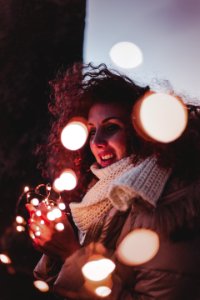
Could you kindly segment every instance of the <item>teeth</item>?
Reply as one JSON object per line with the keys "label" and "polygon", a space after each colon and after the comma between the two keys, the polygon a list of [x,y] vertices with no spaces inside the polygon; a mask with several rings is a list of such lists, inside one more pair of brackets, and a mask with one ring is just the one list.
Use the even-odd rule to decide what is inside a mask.
{"label": "teeth", "polygon": [[113,155],[112,154],[108,154],[103,156],[102,155],[102,160],[107,160],[113,157]]}

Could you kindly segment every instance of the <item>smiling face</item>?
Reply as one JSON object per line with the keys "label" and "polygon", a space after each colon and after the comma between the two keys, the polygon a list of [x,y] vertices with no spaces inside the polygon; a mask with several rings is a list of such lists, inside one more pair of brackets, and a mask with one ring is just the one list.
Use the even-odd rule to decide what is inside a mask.
{"label": "smiling face", "polygon": [[99,103],[92,106],[89,112],[88,119],[88,127],[90,138],[90,147],[93,154],[97,162],[101,167],[105,167],[110,165],[123,158],[128,155],[128,139],[127,128],[128,124],[127,117],[127,111],[121,105],[111,104],[105,104]]}

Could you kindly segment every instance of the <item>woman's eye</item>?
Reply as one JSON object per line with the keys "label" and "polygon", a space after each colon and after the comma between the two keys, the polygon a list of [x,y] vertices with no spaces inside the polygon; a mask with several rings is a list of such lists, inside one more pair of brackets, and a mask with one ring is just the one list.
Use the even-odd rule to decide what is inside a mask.
{"label": "woman's eye", "polygon": [[109,124],[111,125],[107,125],[105,129],[106,131],[106,132],[110,133],[117,132],[115,131],[119,130],[119,125],[115,124]]}
{"label": "woman's eye", "polygon": [[95,129],[91,129],[89,132],[89,136],[90,138],[95,135],[96,130]]}

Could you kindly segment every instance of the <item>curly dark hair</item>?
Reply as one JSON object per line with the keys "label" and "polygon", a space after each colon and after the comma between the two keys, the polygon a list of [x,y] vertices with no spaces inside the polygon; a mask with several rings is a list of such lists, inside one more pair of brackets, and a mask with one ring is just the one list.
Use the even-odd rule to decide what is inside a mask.
{"label": "curly dark hair", "polygon": [[167,168],[172,167],[175,171],[177,175],[189,180],[195,176],[199,175],[200,165],[200,122],[196,107],[192,105],[188,106],[189,116],[188,126],[182,136],[174,142],[167,144],[146,141],[139,136],[132,125],[131,118],[131,112],[134,105],[150,88],[147,86],[140,86],[127,77],[114,70],[109,69],[104,63],[97,66],[90,64],[75,63],[65,71],[59,71],[56,78],[50,82],[51,92],[49,107],[49,111],[52,116],[51,128],[47,143],[38,147],[37,152],[41,158],[38,166],[42,171],[43,177],[53,180],[66,168],[70,168],[74,169],[79,179],[77,188],[71,192],[67,192],[67,197],[68,201],[79,201],[84,194],[92,177],[89,167],[95,160],[90,150],[87,142],[80,150],[75,151],[71,151],[64,148],[60,141],[60,135],[62,130],[72,117],[77,116],[87,118],[88,111],[93,104],[97,103],[114,103],[122,105],[127,109],[127,121],[129,125],[129,133],[130,148],[134,154],[134,160],[137,162],[151,155],[157,155],[160,166]]}
{"label": "curly dark hair", "polygon": [[[79,180],[79,186],[83,195],[86,186],[90,180],[90,176],[89,167],[95,160],[89,148],[88,142],[82,149],[75,151],[70,151],[64,148],[60,141],[60,135],[62,130],[72,117],[77,116],[87,118],[88,112],[91,106],[95,103],[118,103],[127,109],[127,119],[129,123],[130,133],[130,145],[134,150],[136,162],[146,156],[145,149],[142,145],[143,141],[138,136],[131,123],[131,113],[134,103],[149,90],[149,86],[142,87],[133,82],[132,80],[114,70],[109,70],[105,64],[101,64],[97,66],[90,64],[75,63],[66,70],[60,70],[55,79],[50,82],[51,92],[49,107],[49,111],[52,116],[51,128],[47,143],[39,146],[36,151],[40,156],[40,161],[38,166],[42,171],[43,177],[51,180],[57,177],[64,168],[73,168],[78,176]],[[80,192],[77,186],[76,191],[78,196]],[[73,193],[68,193],[68,195]]]}

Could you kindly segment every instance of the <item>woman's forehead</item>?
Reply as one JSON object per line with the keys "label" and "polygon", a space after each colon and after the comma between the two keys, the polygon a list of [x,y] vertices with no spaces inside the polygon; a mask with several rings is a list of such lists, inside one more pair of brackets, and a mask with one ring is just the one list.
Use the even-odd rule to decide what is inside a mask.
{"label": "woman's forehead", "polygon": [[102,120],[111,118],[115,118],[124,119],[127,115],[127,111],[122,104],[106,103],[96,103],[98,104],[94,104],[89,111],[88,118],[88,122],[94,123],[96,120]]}

